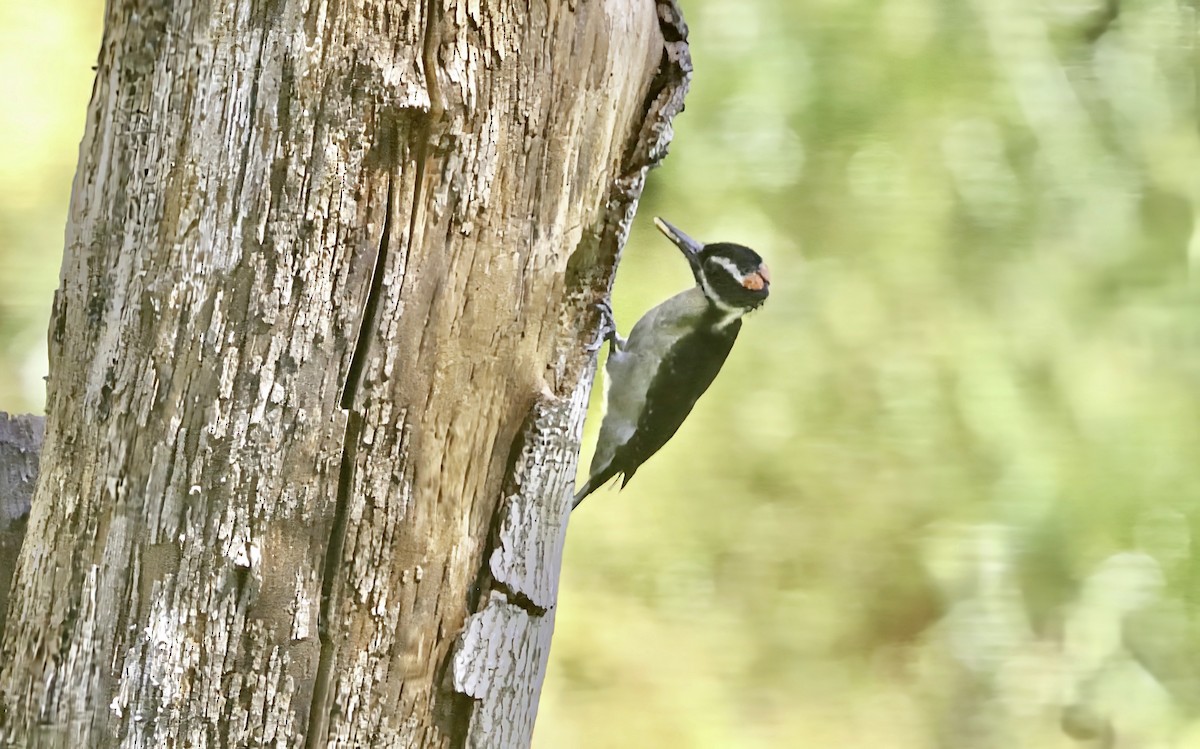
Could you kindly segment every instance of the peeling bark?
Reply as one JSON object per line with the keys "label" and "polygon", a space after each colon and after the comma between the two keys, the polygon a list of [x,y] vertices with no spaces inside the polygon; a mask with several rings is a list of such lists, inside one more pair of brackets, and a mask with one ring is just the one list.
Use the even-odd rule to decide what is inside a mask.
{"label": "peeling bark", "polygon": [[590,339],[648,169],[663,156],[690,74],[683,23],[672,0],[607,0],[540,3],[364,0],[330,6],[289,1],[218,3],[111,0],[72,200],[61,282],[52,316],[45,448],[0,650],[0,743],[60,745],[520,747],[529,743],[553,625],[557,579],[581,429],[594,362],[581,343]]}

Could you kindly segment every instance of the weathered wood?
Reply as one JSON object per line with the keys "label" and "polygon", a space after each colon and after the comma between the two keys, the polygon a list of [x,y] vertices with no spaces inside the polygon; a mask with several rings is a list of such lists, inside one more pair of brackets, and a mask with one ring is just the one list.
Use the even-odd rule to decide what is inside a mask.
{"label": "weathered wood", "polygon": [[10,585],[18,552],[25,533],[27,520],[38,471],[38,462],[44,429],[44,417],[28,415],[13,416],[0,412],[0,638],[3,638]]}
{"label": "weathered wood", "polygon": [[52,320],[46,445],[0,654],[0,743],[88,746],[525,746],[529,741],[552,628],[559,560],[593,362],[580,343],[594,336],[594,304],[606,291],[648,168],[662,156],[690,74],[683,25],[672,0],[501,2],[366,0],[344,3],[114,0],[108,4],[105,34],[73,193],[63,269]]}

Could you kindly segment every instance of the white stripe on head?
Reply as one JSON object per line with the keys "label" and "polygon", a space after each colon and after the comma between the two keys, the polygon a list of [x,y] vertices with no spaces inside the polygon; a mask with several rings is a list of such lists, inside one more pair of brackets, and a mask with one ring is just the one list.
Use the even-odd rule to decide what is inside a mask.
{"label": "white stripe on head", "polygon": [[701,285],[707,301],[723,313],[723,317],[712,327],[719,331],[724,329],[745,314],[749,310],[736,306],[727,304],[720,299],[712,290],[702,273],[701,276]]}
{"label": "white stripe on head", "polygon": [[[747,310],[741,307],[725,303],[714,291],[709,283],[703,268],[699,274],[701,287],[708,301],[724,313],[722,319],[713,327],[717,330],[721,330],[740,318]],[[727,258],[716,256],[708,259],[720,266],[725,270],[736,280],[741,283],[746,277],[735,264]]]}
{"label": "white stripe on head", "polygon": [[737,281],[739,285],[743,285],[747,276],[737,266],[737,265],[727,258],[719,256],[708,258],[728,271],[731,276]]}
{"label": "white stripe on head", "polygon": [[702,290],[707,300],[719,309],[727,313],[731,313],[740,308],[724,303],[714,291],[709,284],[706,276],[702,272],[699,277]]}

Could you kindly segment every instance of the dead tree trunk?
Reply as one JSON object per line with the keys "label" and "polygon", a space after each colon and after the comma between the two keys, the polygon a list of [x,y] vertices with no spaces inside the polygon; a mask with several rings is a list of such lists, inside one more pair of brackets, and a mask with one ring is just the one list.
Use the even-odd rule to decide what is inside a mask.
{"label": "dead tree trunk", "polygon": [[604,295],[649,167],[662,156],[689,77],[684,28],[673,0],[546,0],[524,3],[447,0],[358,0],[346,3],[111,0],[73,195],[61,281],[51,324],[47,425],[38,483],[16,571],[0,655],[0,745],[520,747],[529,743],[553,623],[558,567],[592,362],[581,344],[595,333],[594,302]]}

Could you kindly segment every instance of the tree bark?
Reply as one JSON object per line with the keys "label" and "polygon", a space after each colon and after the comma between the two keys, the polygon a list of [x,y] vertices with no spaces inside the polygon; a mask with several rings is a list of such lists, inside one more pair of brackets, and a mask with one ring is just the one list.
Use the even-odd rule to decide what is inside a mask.
{"label": "tree bark", "polygon": [[529,743],[553,625],[559,562],[594,359],[586,351],[648,169],[662,157],[690,75],[684,27],[673,0],[550,0],[525,4],[471,0],[358,0],[346,3],[111,0],[72,199],[61,282],[52,313],[45,448],[0,650],[0,744],[95,746],[290,746],[519,747]]}
{"label": "tree bark", "polygon": [[44,429],[44,418],[31,416],[10,417],[0,412],[0,641],[4,632],[9,590],[16,560],[24,535],[38,471],[38,462]]}

